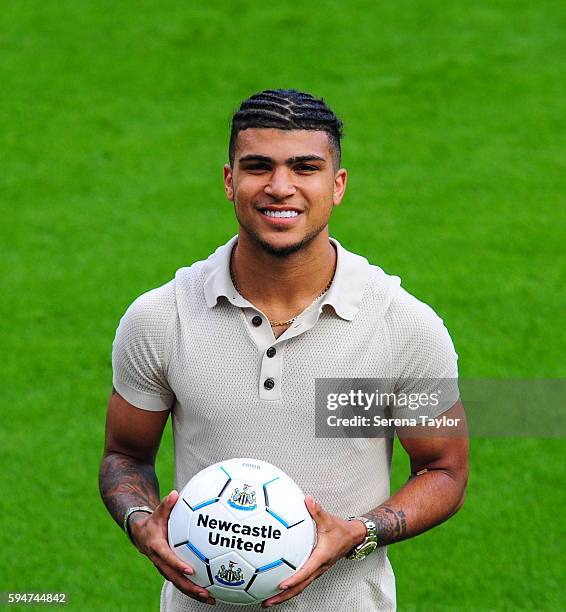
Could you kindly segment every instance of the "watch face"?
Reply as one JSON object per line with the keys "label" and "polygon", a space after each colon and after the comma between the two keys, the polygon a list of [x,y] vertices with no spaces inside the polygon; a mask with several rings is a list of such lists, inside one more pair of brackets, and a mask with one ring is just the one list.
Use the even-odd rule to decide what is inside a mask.
{"label": "watch face", "polygon": [[363,544],[361,548],[352,556],[352,559],[360,560],[365,558],[377,548],[377,542],[370,541]]}

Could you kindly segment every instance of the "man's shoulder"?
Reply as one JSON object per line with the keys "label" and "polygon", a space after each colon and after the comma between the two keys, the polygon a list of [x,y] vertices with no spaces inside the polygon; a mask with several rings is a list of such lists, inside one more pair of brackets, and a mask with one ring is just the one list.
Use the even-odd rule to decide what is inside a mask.
{"label": "man's shoulder", "polygon": [[173,313],[175,308],[175,278],[165,284],[147,291],[138,296],[130,305],[127,309],[122,319],[122,324],[127,320],[129,324],[139,328],[148,327],[153,327],[162,323],[166,325]]}
{"label": "man's shoulder", "polygon": [[431,306],[410,293],[400,285],[391,302],[384,318],[385,324],[391,341],[399,346],[404,352],[409,346],[413,349],[418,345],[432,353],[436,351],[437,346],[451,346],[451,341],[443,320]]}
{"label": "man's shoulder", "polygon": [[339,244],[342,257],[342,275],[343,281],[341,289],[350,295],[354,292],[363,292],[364,299],[360,301],[363,308],[369,309],[371,317],[375,320],[384,320],[388,326],[416,332],[435,323],[439,318],[432,308],[404,288],[400,277],[389,273],[360,254],[346,250],[343,246]]}
{"label": "man's shoulder", "polygon": [[431,306],[411,293],[402,285],[402,279],[398,276],[389,274],[377,265],[369,264],[370,275],[368,285],[369,289],[380,305],[381,312],[388,326],[415,333],[436,324],[442,320]]}

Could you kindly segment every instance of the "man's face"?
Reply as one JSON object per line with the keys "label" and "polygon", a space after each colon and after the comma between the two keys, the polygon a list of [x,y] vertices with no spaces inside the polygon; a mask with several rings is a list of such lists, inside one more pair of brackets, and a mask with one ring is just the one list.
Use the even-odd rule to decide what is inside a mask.
{"label": "man's face", "polygon": [[335,169],[327,135],[324,131],[304,130],[283,130],[268,128],[255,128],[242,131],[237,136],[233,166],[226,165],[223,171],[227,198],[234,203],[240,230],[245,232],[260,246],[269,253],[282,256],[295,252],[324,232],[327,236],[327,225],[334,206],[340,204],[345,190],[347,178],[346,169]]}

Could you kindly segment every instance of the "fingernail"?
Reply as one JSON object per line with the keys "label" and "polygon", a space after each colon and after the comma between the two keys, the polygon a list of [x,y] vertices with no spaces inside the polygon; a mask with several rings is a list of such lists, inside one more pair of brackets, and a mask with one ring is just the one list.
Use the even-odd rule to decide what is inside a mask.
{"label": "fingernail", "polygon": [[192,575],[194,572],[192,568],[184,568],[183,571],[183,573],[187,574]]}
{"label": "fingernail", "polygon": [[288,589],[288,585],[280,585],[281,590],[284,590]]}

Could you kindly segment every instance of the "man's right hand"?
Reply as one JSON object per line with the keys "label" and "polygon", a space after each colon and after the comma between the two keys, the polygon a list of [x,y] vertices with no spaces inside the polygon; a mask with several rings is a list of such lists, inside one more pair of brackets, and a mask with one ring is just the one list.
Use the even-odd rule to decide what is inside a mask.
{"label": "man's right hand", "polygon": [[215,605],[215,599],[209,595],[208,591],[189,580],[186,576],[194,574],[194,570],[184,561],[175,555],[168,542],[168,520],[173,507],[179,496],[178,491],[171,491],[157,507],[152,515],[140,512],[133,513],[129,520],[129,527],[132,540],[140,552],[148,557],[165,579],[169,580],[178,589],[188,596],[198,601]]}

